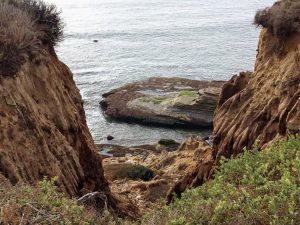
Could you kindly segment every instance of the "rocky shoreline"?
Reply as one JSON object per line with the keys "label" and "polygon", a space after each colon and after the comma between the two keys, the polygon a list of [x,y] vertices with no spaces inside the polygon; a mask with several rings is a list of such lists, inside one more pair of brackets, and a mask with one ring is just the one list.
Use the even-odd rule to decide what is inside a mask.
{"label": "rocky shoreline", "polygon": [[[170,195],[178,189],[177,184],[199,165],[202,160],[212,163],[212,152],[211,141],[209,137],[192,137],[181,143],[166,139],[159,140],[157,144],[152,144],[128,147],[110,144],[100,144],[96,145],[98,151],[102,157],[105,176],[109,183],[112,192],[117,194],[138,206],[139,209],[142,214],[148,211],[153,203],[157,204],[160,199],[170,199]],[[217,106],[224,81],[202,81],[179,78],[168,78],[152,77],[150,79],[126,85],[117,89],[112,90],[102,95],[103,99],[100,104],[106,116],[112,119],[144,124],[152,124],[169,127],[204,128],[212,127],[214,112]]]}
{"label": "rocky shoreline", "polygon": [[220,81],[201,81],[178,78],[170,78],[152,77],[150,79],[126,85],[117,89],[112,90],[102,95],[103,99],[100,103],[102,109],[107,116],[114,119],[145,124],[155,124],[172,127],[212,127],[213,115],[217,105],[222,85],[226,82]]}
{"label": "rocky shoreline", "polygon": [[[179,182],[198,166],[198,164],[206,160],[210,162],[212,158],[212,147],[206,141],[199,137],[191,137],[181,144],[175,142],[171,140],[160,140],[157,144],[127,147],[123,146],[102,144],[96,146],[103,159],[104,174],[109,183],[110,188],[112,192],[133,203],[139,208],[140,213],[145,214],[155,202],[156,206],[162,200],[171,195]],[[152,175],[146,177],[147,173]]]}

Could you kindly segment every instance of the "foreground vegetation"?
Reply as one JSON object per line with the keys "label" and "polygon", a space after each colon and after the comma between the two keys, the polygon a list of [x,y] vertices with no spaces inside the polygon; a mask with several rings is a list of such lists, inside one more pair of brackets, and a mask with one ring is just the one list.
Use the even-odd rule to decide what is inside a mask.
{"label": "foreground vegetation", "polygon": [[14,187],[0,186],[0,225],[12,225],[27,224],[25,225],[39,224],[44,225],[49,224],[72,225],[81,225],[100,224],[98,225],[114,224],[112,215],[110,215],[107,211],[99,212],[91,208],[84,207],[83,205],[79,205],[77,199],[70,199],[58,191],[55,184],[56,178],[49,180],[45,179],[36,186],[35,187],[27,185],[18,185]]}
{"label": "foreground vegetation", "polygon": [[210,224],[230,224],[234,225],[257,224],[300,224],[300,142],[299,138],[291,137],[286,141],[282,141],[274,144],[260,153],[256,150],[248,151],[236,159],[224,160],[215,176],[215,179],[198,188],[185,192],[180,200],[179,198],[171,205],[155,211],[144,218],[141,224],[160,224],[179,225],[187,224],[191,225]]}
{"label": "foreground vegetation", "polygon": [[[183,194],[182,199],[177,199],[170,205],[155,209],[149,214],[145,216],[135,224],[156,225],[164,224],[173,225],[229,224],[239,225],[250,224],[300,224],[300,137],[291,137],[286,140],[275,143],[263,151],[251,150],[234,159],[228,160],[223,160],[213,180],[198,188],[190,190]],[[77,199],[69,199],[63,194],[58,192],[55,186],[55,178],[49,181],[45,179],[35,187],[27,186],[18,186],[11,188],[0,188],[0,196],[1,224],[133,224],[133,222],[117,220],[106,211],[100,213],[78,204]]]}

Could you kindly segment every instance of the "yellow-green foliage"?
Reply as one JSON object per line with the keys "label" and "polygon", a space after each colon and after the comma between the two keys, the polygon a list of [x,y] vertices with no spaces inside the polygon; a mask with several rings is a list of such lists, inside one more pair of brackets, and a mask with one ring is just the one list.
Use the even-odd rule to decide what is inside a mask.
{"label": "yellow-green foliage", "polygon": [[227,224],[237,225],[254,224],[273,224],[275,225],[300,224],[300,142],[299,138],[291,137],[286,141],[282,141],[274,144],[267,149],[260,152],[255,150],[246,152],[238,158],[227,161],[223,161],[214,179],[203,186],[189,191],[183,194],[182,198],[177,200],[171,205],[155,211],[143,218],[142,224],[153,224],[157,225],[161,224],[176,225]]}
{"label": "yellow-green foliage", "polygon": [[28,225],[35,224],[41,224],[45,225],[48,224],[71,225],[110,224],[115,224],[112,216],[106,211],[101,214],[91,209],[86,208],[82,205],[78,205],[76,199],[69,199],[64,194],[59,192],[55,186],[56,178],[49,180],[45,179],[42,181],[35,187],[27,185],[19,185],[12,188],[8,188],[0,187],[0,225],[15,225],[24,224]]}

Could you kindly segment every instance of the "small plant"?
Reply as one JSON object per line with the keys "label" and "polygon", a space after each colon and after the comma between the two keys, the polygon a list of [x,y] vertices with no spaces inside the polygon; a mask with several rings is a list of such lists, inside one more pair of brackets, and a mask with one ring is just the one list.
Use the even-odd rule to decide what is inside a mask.
{"label": "small plant", "polygon": [[22,65],[28,58],[32,59],[47,46],[55,46],[63,37],[63,26],[59,14],[54,5],[49,5],[39,0],[0,0],[0,75],[5,76],[12,76],[16,74]]}
{"label": "small plant", "polygon": [[7,4],[11,5],[20,10],[28,14],[32,19],[36,23],[37,29],[41,34],[40,39],[46,44],[55,45],[62,40],[63,36],[63,24],[60,17],[60,13],[57,9],[55,5],[51,4],[47,4],[40,0],[4,0]]}
{"label": "small plant", "polygon": [[275,3],[272,7],[259,10],[257,12],[254,19],[254,25],[261,26],[268,29],[272,33],[280,38],[284,38],[295,32],[298,32],[300,29],[300,4],[299,0],[282,0]]}
{"label": "small plant", "polygon": [[45,179],[39,182],[37,186],[20,185],[10,188],[0,186],[0,224],[6,225],[33,224],[50,224],[57,225],[61,224],[66,225],[72,225],[109,224],[116,224],[116,223],[112,215],[106,211],[102,214],[91,209],[86,208],[82,205],[78,205],[76,199],[70,199],[60,192],[58,190],[56,186],[57,179],[56,177],[49,180],[45,178]]}

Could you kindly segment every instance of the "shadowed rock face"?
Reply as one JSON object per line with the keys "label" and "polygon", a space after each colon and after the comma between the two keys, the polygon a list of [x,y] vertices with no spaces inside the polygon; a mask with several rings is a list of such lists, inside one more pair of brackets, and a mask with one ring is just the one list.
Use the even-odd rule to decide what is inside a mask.
{"label": "shadowed rock face", "polygon": [[218,81],[198,81],[179,78],[163,78],[156,77],[143,81],[133,83],[112,91],[102,95],[105,99],[100,103],[107,116],[117,119],[126,120],[147,124],[157,124],[169,126],[181,126],[208,127],[212,125],[213,115],[215,109],[218,101],[221,88],[224,82]]}
{"label": "shadowed rock face", "polygon": [[109,194],[109,188],[104,176],[100,157],[96,151],[95,146],[87,126],[81,97],[73,79],[73,75],[67,67],[46,50],[32,61],[28,59],[14,76],[8,77],[0,76],[0,176],[13,184],[20,182],[35,183],[45,177],[59,176],[59,187],[71,196],[76,196],[91,191],[100,191]]}
{"label": "shadowed rock face", "polygon": [[216,158],[219,159],[222,155],[228,157],[242,152],[245,147],[250,148],[257,140],[260,147],[271,141],[277,136],[284,136],[290,133],[297,133],[300,129],[300,33],[294,34],[285,40],[279,40],[267,31],[263,30],[261,34],[259,45],[259,49],[254,73],[242,73],[238,76],[234,76],[229,82],[224,85],[214,119],[214,145]]}

